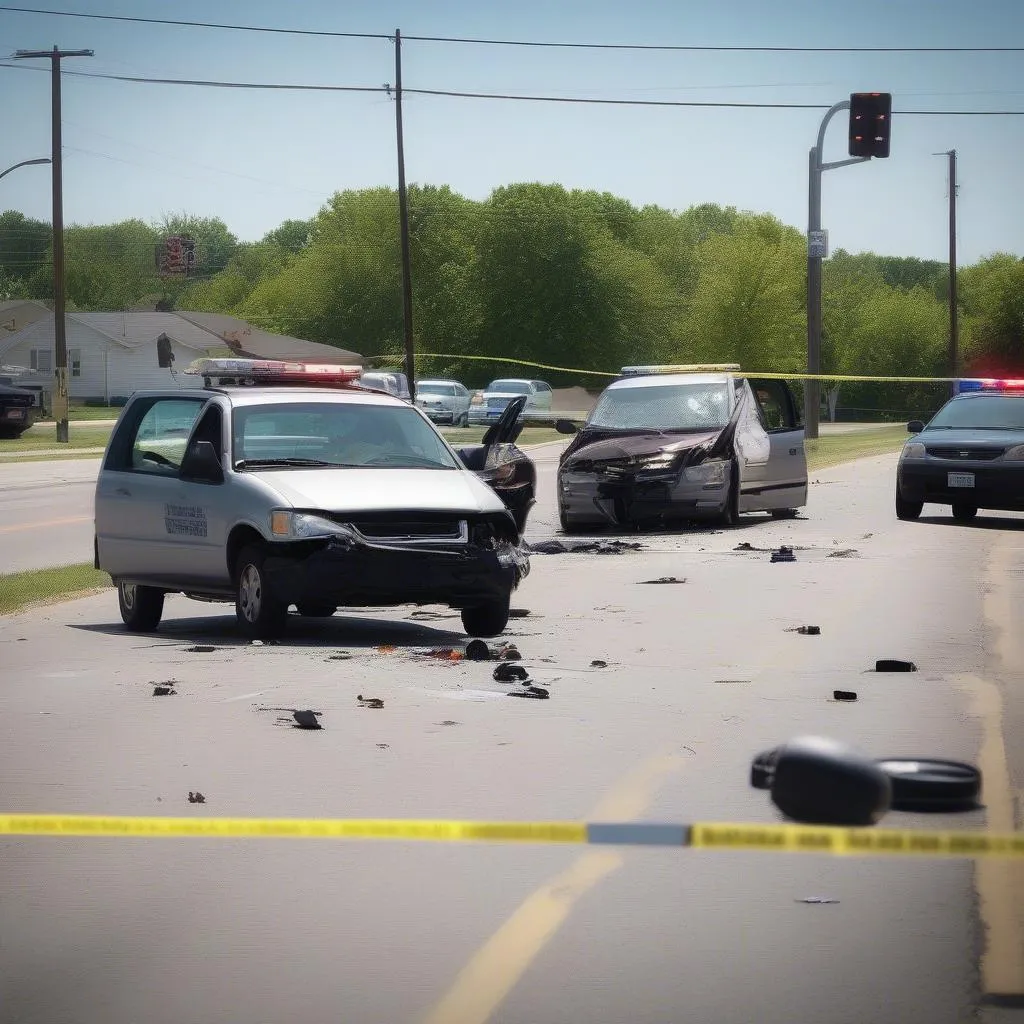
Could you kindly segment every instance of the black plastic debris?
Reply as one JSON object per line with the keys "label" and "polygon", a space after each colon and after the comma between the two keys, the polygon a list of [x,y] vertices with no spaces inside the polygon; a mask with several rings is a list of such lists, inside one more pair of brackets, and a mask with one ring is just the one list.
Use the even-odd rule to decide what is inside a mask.
{"label": "black plastic debris", "polygon": [[738,543],[734,549],[736,551],[753,551],[758,550],[751,543],[747,542]]}
{"label": "black plastic debris", "polygon": [[529,679],[529,675],[527,671],[523,666],[506,662],[498,665],[494,670],[493,675],[494,680],[500,682],[512,682]]}
{"label": "black plastic debris", "polygon": [[638,542],[630,542],[618,540],[608,541],[583,541],[565,542],[557,540],[551,540],[529,545],[530,553],[543,554],[586,553],[611,554],[619,554],[628,551],[643,550],[644,545]]}
{"label": "black plastic debris", "polygon": [[796,562],[792,547],[782,546],[771,553],[771,563],[782,562]]}
{"label": "black plastic debris", "polygon": [[549,540],[529,545],[530,553],[545,554],[564,554],[569,550],[563,542],[556,540]]}
{"label": "black plastic debris", "polygon": [[474,639],[468,643],[465,649],[465,656],[468,660],[477,661],[483,661],[490,660],[492,656],[490,649],[484,640]]}
{"label": "black plastic debris", "polygon": [[177,691],[170,685],[154,685],[153,697],[176,695]]}
{"label": "black plastic debris", "polygon": [[447,727],[457,726],[461,723],[455,720],[443,720],[442,722],[438,723],[440,726]]}
{"label": "black plastic debris", "polygon": [[881,659],[876,661],[875,666],[875,672],[882,673],[909,673],[918,671],[916,664],[910,661],[894,659]]}
{"label": "black plastic debris", "polygon": [[188,802],[194,804],[201,804],[206,802],[205,796],[200,792],[195,792],[189,791],[188,796]]}
{"label": "black plastic debris", "polygon": [[498,654],[498,659],[504,661],[520,661],[522,657],[517,647],[513,644],[505,644],[500,650]]}
{"label": "black plastic debris", "polygon": [[639,581],[640,584],[659,585],[682,584],[686,583],[686,578],[681,579],[673,576],[666,576],[648,580]]}
{"label": "black plastic debris", "polygon": [[362,695],[358,695],[357,700],[362,706],[375,709],[379,709],[384,707],[384,702],[381,698],[365,697]]}
{"label": "black plastic debris", "polygon": [[591,661],[591,667],[594,668],[601,669],[606,668],[608,664],[607,661],[600,659],[595,659]]}
{"label": "black plastic debris", "polygon": [[529,609],[510,609],[509,616],[510,619],[517,619],[529,617],[531,613]]}
{"label": "black plastic debris", "polygon": [[185,649],[186,653],[211,653],[215,651],[215,647],[208,645],[194,645]]}
{"label": "black plastic debris", "polygon": [[891,808],[892,786],[889,776],[874,762],[844,744],[823,737],[801,737],[757,756],[751,766],[751,786],[770,790],[772,802],[787,817],[794,821],[811,824],[861,826],[874,825]]}
{"label": "black plastic debris", "polygon": [[340,661],[351,660],[353,656],[350,652],[344,651],[340,651],[328,656],[326,660],[331,661]]}
{"label": "black plastic debris", "polygon": [[817,636],[821,634],[821,630],[820,626],[814,625],[805,625],[797,628],[796,632],[802,635]]}
{"label": "black plastic debris", "polygon": [[839,689],[833,691],[833,699],[837,701],[844,701],[848,702],[857,701],[858,697],[856,692],[852,691],[838,690]]}
{"label": "black plastic debris", "polygon": [[549,693],[548,689],[531,685],[527,685],[522,691],[509,691],[508,696],[531,699],[549,699]]}
{"label": "black plastic debris", "polygon": [[856,549],[848,548],[846,549],[842,549],[835,551],[829,553],[827,557],[832,558],[847,558],[859,556],[859,553]]}
{"label": "black plastic debris", "polygon": [[885,758],[878,761],[878,765],[891,781],[893,795],[892,808],[899,811],[950,812],[978,809],[983,780],[980,770],[968,763],[941,759]]}
{"label": "black plastic debris", "polygon": [[319,713],[311,710],[294,710],[293,715],[296,728],[311,730],[316,730],[323,729],[318,719]]}
{"label": "black plastic debris", "polygon": [[814,905],[828,905],[839,904],[840,900],[832,898],[822,897],[808,897],[804,898],[799,898],[794,901],[798,903]]}

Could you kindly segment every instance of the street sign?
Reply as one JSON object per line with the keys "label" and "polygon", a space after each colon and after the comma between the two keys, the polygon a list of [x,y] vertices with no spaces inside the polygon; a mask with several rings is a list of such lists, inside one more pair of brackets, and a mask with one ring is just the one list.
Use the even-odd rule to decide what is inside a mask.
{"label": "street sign", "polygon": [[823,259],[828,257],[828,234],[827,230],[813,230],[808,232],[808,253],[809,257]]}

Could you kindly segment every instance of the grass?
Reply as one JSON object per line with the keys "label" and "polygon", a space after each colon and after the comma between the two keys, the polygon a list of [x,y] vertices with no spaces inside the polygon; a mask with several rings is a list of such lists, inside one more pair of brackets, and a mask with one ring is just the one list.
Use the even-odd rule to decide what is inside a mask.
{"label": "grass", "polygon": [[861,458],[898,452],[909,436],[903,423],[854,432],[821,436],[815,440],[807,440],[805,444],[809,469],[813,471],[828,468]]}
{"label": "grass", "polygon": [[92,563],[82,563],[72,565],[0,575],[0,615],[10,614],[31,605],[69,599],[100,589],[109,588],[112,584],[108,574],[93,568]]}
{"label": "grass", "polygon": [[[122,411],[122,407],[112,406],[103,406],[99,407],[72,405],[69,410],[68,420],[72,422],[102,420],[116,420]],[[55,421],[52,416],[38,419],[37,422],[53,425]]]}
{"label": "grass", "polygon": [[[104,448],[111,433],[111,427],[73,426],[69,427],[69,441],[65,444],[59,444],[56,440],[55,425],[43,423],[32,427],[17,439],[0,439],[0,454],[12,454],[32,452],[44,452],[49,455],[51,450],[65,451],[86,448]],[[31,455],[25,458],[31,461]]]}

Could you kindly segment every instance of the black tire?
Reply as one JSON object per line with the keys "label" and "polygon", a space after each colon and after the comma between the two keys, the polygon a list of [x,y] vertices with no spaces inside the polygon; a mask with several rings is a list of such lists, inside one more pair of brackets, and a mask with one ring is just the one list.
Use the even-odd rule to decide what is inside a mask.
{"label": "black tire", "polygon": [[455,426],[464,428],[469,426],[469,420],[468,413],[463,413],[458,419]]}
{"label": "black tire", "polygon": [[118,581],[117,588],[120,613],[126,628],[132,632],[151,632],[157,629],[162,617],[165,595],[163,591],[147,586],[141,586]]}
{"label": "black tire", "polygon": [[964,503],[954,503],[952,506],[952,516],[954,520],[961,522],[969,521],[975,518],[978,512],[978,507]]}
{"label": "black tire", "polygon": [[297,605],[297,610],[300,616],[310,618],[327,618],[333,616],[336,611],[336,606],[327,604],[304,603]]}
{"label": "black tire", "polygon": [[735,462],[733,462],[730,469],[730,486],[725,508],[718,520],[723,526],[730,527],[737,525],[739,518],[739,483],[738,470]]}
{"label": "black tire", "polygon": [[896,515],[898,520],[907,521],[919,519],[923,509],[923,502],[909,501],[903,498],[897,483],[895,499],[895,507]]}
{"label": "black tire", "polygon": [[461,615],[464,630],[469,636],[484,638],[491,638],[500,635],[506,627],[509,619],[510,605],[510,595],[506,600],[462,610]]}
{"label": "black tire", "polygon": [[879,759],[878,765],[890,778],[892,785],[892,809],[908,811],[947,811],[969,809],[977,806],[982,786],[981,773],[972,765],[960,762],[934,759],[897,759]]}
{"label": "black tire", "polygon": [[242,634],[251,639],[273,639],[285,630],[287,619],[287,605],[274,596],[265,571],[266,550],[263,546],[251,545],[243,549],[236,564],[235,578],[236,600],[236,614]]}

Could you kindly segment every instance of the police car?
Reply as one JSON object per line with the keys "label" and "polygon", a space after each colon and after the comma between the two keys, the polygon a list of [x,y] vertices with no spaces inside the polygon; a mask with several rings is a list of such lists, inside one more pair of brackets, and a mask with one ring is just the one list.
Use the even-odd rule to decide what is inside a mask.
{"label": "police car", "polygon": [[[460,609],[467,634],[497,636],[508,622],[510,595],[530,569],[516,519],[484,477],[494,472],[485,452],[456,453],[421,411],[398,398],[359,386],[359,367],[238,359],[201,359],[185,372],[203,375],[205,387],[137,392],[124,407],[106,449],[95,491],[95,566],[109,573],[117,587],[121,616],[130,631],[154,631],[162,618],[165,594],[177,592],[205,601],[234,601],[241,630],[250,637],[269,638],[284,630],[290,606],[309,618],[331,616],[338,607],[441,603]],[[481,474],[469,470],[464,459],[476,455]]]}
{"label": "police car", "polygon": [[902,520],[918,519],[925,503],[951,506],[953,518],[963,522],[975,517],[979,509],[1024,511],[1024,380],[973,379],[960,381],[956,393],[927,424],[914,420],[907,425],[914,437],[905,444],[898,463],[895,502],[896,516]]}

